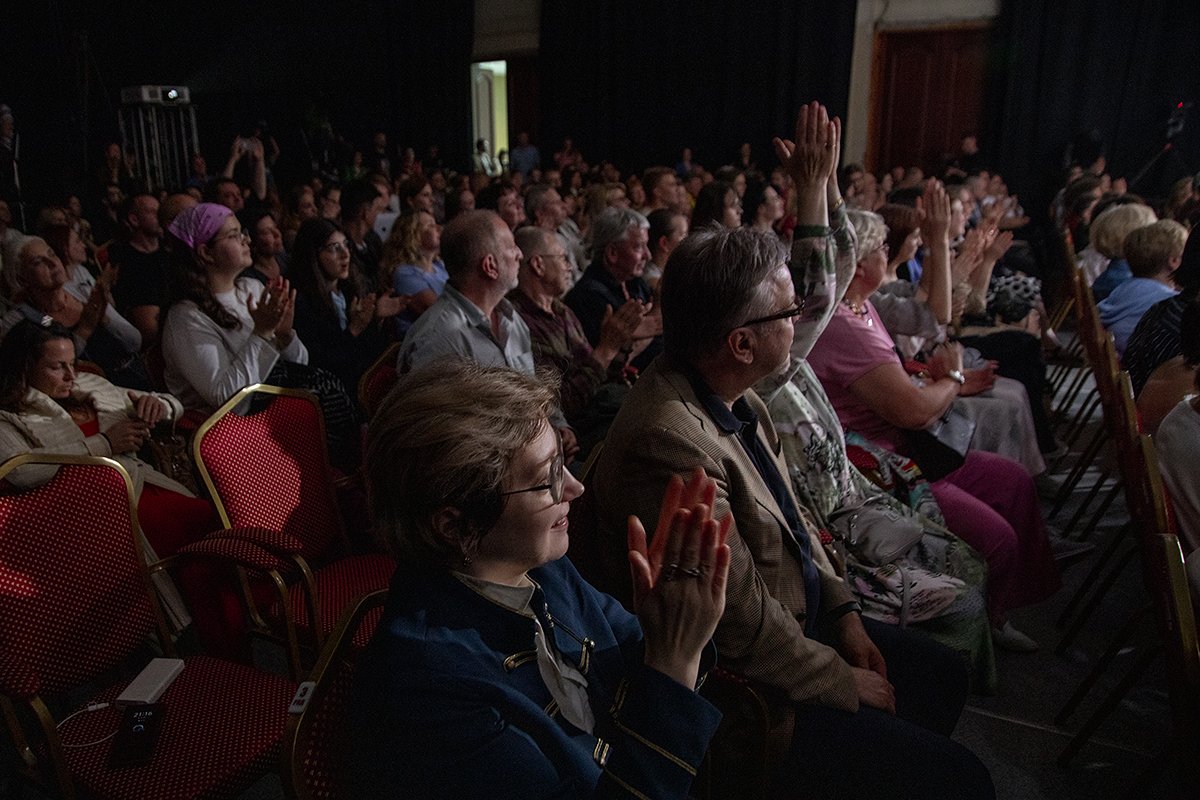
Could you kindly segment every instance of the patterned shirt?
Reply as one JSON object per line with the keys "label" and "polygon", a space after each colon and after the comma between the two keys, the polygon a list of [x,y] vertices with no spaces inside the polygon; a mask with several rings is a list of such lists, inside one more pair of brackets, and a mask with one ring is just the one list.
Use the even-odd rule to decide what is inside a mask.
{"label": "patterned shirt", "polygon": [[1159,302],[1145,312],[1129,338],[1122,361],[1122,366],[1129,372],[1135,395],[1139,394],[1157,367],[1181,353],[1180,330],[1183,312],[1188,302],[1181,294]]}
{"label": "patterned shirt", "polygon": [[553,299],[550,312],[546,311],[524,292],[516,288],[507,297],[528,327],[535,366],[550,368],[561,377],[560,402],[564,414],[568,420],[575,420],[589,404],[598,389],[608,377],[606,370],[592,356],[592,348],[575,313],[558,299]]}

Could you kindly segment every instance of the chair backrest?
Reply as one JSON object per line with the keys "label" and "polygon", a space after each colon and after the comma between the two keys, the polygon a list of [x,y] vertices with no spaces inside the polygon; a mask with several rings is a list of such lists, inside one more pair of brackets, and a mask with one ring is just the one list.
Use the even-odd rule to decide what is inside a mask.
{"label": "chair backrest", "polygon": [[140,549],[140,537],[131,480],[121,464],[106,458],[25,454],[0,465],[0,479],[24,465],[54,465],[58,468],[48,482],[34,489],[0,497],[0,670],[6,691],[27,696],[41,694],[51,695],[92,681],[128,657],[157,628],[161,642],[169,648],[160,608],[152,591]]}
{"label": "chair backrest", "polygon": [[396,367],[401,342],[396,342],[389,346],[363,374],[357,388],[359,403],[368,418],[373,417],[379,406],[400,377]]}
{"label": "chair backrest", "polygon": [[1194,766],[1200,753],[1200,640],[1194,608],[1189,590],[1183,554],[1178,538],[1172,535],[1157,535],[1146,549],[1148,583],[1155,604],[1166,657],[1168,685],[1176,746],[1181,758],[1180,767],[1194,777]]}
{"label": "chair backrest", "polygon": [[211,493],[225,527],[253,526],[282,531],[303,543],[305,557],[319,557],[343,536],[325,443],[323,418],[315,396],[307,391],[260,385],[243,388],[198,428],[192,444],[198,472]]}
{"label": "chair backrest", "polygon": [[351,742],[344,725],[343,716],[353,687],[355,662],[381,617],[388,591],[381,590],[363,596],[349,607],[327,640],[320,657],[307,682],[301,684],[301,692],[308,692],[301,711],[290,714],[283,742],[283,785],[289,797],[305,800],[332,800],[346,796],[342,790],[339,771]]}

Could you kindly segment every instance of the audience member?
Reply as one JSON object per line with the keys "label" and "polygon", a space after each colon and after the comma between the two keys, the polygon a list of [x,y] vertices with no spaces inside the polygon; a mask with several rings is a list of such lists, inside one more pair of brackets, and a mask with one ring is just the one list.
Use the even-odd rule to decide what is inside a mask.
{"label": "audience member", "polygon": [[442,228],[427,211],[418,211],[401,217],[385,244],[377,288],[380,293],[390,291],[407,298],[406,307],[397,318],[396,332],[403,337],[415,320],[431,306],[441,294],[449,276],[445,266],[439,256]]}
{"label": "audience member", "polygon": [[540,166],[541,157],[538,148],[531,143],[528,132],[522,131],[517,134],[517,143],[510,155],[510,168],[513,173],[518,173],[528,178],[531,172]]}
{"label": "audience member", "polygon": [[[978,394],[992,384],[988,369],[964,373],[961,345],[945,344],[926,362],[927,379],[915,383],[904,368],[887,331],[869,298],[880,284],[887,267],[880,234],[863,232],[859,236],[859,261],[844,297],[807,358],[847,432],[857,433],[889,450],[907,451],[905,431],[922,431],[944,417],[960,395]],[[1043,600],[1059,588],[1059,577],[1053,561],[1032,477],[1019,464],[991,453],[970,449],[962,466],[933,482],[934,494],[950,529],[986,557],[989,570],[989,609],[999,645],[1022,652],[1037,649],[1036,643],[1014,628],[1007,618],[1008,610]]]}
{"label": "audience member", "polygon": [[531,187],[525,195],[525,211],[527,219],[532,225],[554,233],[559,240],[567,259],[569,270],[569,289],[582,276],[582,270],[576,260],[575,246],[578,242],[577,238],[572,236],[568,229],[564,229],[564,224],[568,218],[565,203],[557,190],[550,186],[542,184]]}
{"label": "audience member", "polygon": [[1200,235],[1193,230],[1189,235],[1178,267],[1170,278],[1181,291],[1176,296],[1160,301],[1145,312],[1129,338],[1122,364],[1130,374],[1135,393],[1140,395],[1152,372],[1163,363],[1180,354],[1180,341],[1181,319],[1184,308],[1200,295]]}
{"label": "audience member", "polygon": [[629,303],[605,314],[596,348],[590,345],[575,314],[561,300],[567,289],[569,270],[564,248],[553,232],[539,227],[528,226],[517,231],[516,242],[523,254],[516,288],[507,296],[529,328],[535,365],[553,370],[560,382],[560,406],[565,417],[575,431],[584,458],[592,445],[602,439],[629,387],[622,372],[630,351],[631,341],[645,312],[645,306]]}
{"label": "audience member", "polygon": [[[594,346],[598,343],[601,325],[609,309],[616,310],[627,302],[637,302],[653,312],[652,291],[641,276],[650,255],[647,245],[649,223],[643,215],[632,209],[605,209],[591,224],[591,238],[594,256],[583,276],[567,294],[564,300],[579,319],[589,342]],[[646,314],[635,337],[633,365],[642,370],[661,350],[661,315],[657,312]]]}
{"label": "audience member", "polygon": [[1098,252],[1110,260],[1105,270],[1091,284],[1093,294],[1097,302],[1101,302],[1118,286],[1128,280],[1131,276],[1129,265],[1125,257],[1124,246],[1126,238],[1134,230],[1157,221],[1156,214],[1147,206],[1138,204],[1114,206],[1101,214],[1093,224],[1093,241]]}
{"label": "audience member", "polygon": [[1188,234],[1184,226],[1173,220],[1161,220],[1131,231],[1124,241],[1123,252],[1128,263],[1131,277],[1116,287],[1098,305],[1100,322],[1113,336],[1118,358],[1123,357],[1129,339],[1141,317],[1151,306],[1178,294],[1170,278],[1179,266]]}
{"label": "audience member", "polygon": [[244,271],[243,276],[255,279],[264,285],[276,283],[287,274],[289,260],[283,244],[283,236],[273,214],[265,209],[245,209],[237,214],[238,219],[244,230],[249,235],[253,264]]}
{"label": "audience member", "polygon": [[119,216],[123,227],[121,239],[108,246],[108,261],[119,269],[119,273],[113,288],[115,304],[119,312],[137,328],[147,346],[158,340],[160,323],[159,315],[169,293],[169,280],[167,256],[160,243],[163,232],[159,219],[160,203],[153,195],[143,193],[131,196],[122,203]]}
{"label": "audience member", "polygon": [[691,230],[696,231],[716,223],[729,229],[741,225],[742,206],[741,198],[730,184],[720,180],[715,180],[702,188],[698,194],[690,225]]}
{"label": "audience member", "polygon": [[[607,580],[621,585],[614,554],[627,548],[615,539],[629,513],[654,520],[656,499],[674,472],[699,468],[717,482],[713,508],[732,517],[728,538],[731,561],[725,611],[713,637],[724,666],[782,693],[793,705],[795,723],[788,767],[779,776],[790,792],[806,796],[985,797],[994,795],[986,770],[969,751],[948,739],[966,698],[967,673],[957,654],[922,637],[860,617],[851,592],[835,573],[810,516],[791,494],[776,432],[765,407],[750,386],[787,367],[795,317],[828,314],[833,287],[807,287],[793,288],[785,249],[778,237],[745,229],[693,232],[672,254],[662,282],[665,355],[642,374],[620,411],[596,465],[595,492],[610,559]],[[776,148],[803,197],[815,185],[819,198],[802,217],[803,224],[827,225],[825,185],[836,167],[835,126],[815,104],[802,109],[795,144],[776,140]]]}
{"label": "audience member", "polygon": [[[721,611],[729,559],[720,524],[711,519],[712,482],[694,479],[684,490],[676,479],[663,499],[655,547],[647,550],[641,524],[629,521],[629,560],[637,585],[636,617],[585,582],[566,557],[568,506],[584,489],[564,467],[564,449],[547,422],[554,400],[551,388],[511,370],[450,362],[424,368],[404,377],[376,415],[368,435],[367,471],[375,528],[398,562],[383,618],[356,668],[349,715],[361,745],[347,753],[353,796],[367,798],[436,794],[445,798],[508,794],[685,798],[721,715],[695,692],[707,663],[702,657]],[[606,757],[592,757],[601,736]]]}
{"label": "audience member", "polygon": [[[132,480],[143,544],[152,560],[174,554],[179,548],[205,537],[218,523],[211,505],[137,456],[158,425],[175,423],[184,409],[171,395],[135,391],[115,385],[99,376],[78,370],[73,333],[60,325],[21,321],[0,341],[0,463],[23,453],[102,456],[113,458],[124,467]],[[197,628],[207,643],[217,647],[222,639],[216,617],[211,616],[211,592],[190,592],[189,603],[195,613]],[[159,572],[153,579],[161,593],[173,623],[181,630],[189,616],[170,581]],[[5,480],[24,490],[47,482],[54,473],[55,467],[31,465],[10,472]]]}
{"label": "audience member", "polygon": [[351,267],[350,279],[361,297],[371,292],[375,277],[379,272],[383,249],[383,243],[374,229],[376,218],[382,209],[382,195],[372,182],[365,180],[359,180],[347,184],[342,191],[340,200],[341,210],[341,226],[350,249]]}
{"label": "audience member", "polygon": [[402,310],[405,301],[389,292],[358,294],[359,288],[351,278],[350,246],[346,235],[328,220],[316,219],[304,223],[298,232],[293,253],[293,267],[289,276],[295,291],[295,329],[307,344],[310,365],[333,373],[349,391],[355,391],[362,375],[382,354],[391,339],[384,324]]}
{"label": "audience member", "polygon": [[516,186],[510,180],[501,180],[490,183],[475,195],[475,208],[495,211],[507,225],[511,231],[515,231],[520,225],[526,222],[526,216],[520,194]]}
{"label": "audience member", "polygon": [[1184,543],[1186,553],[1191,553],[1200,546],[1200,472],[1196,468],[1196,454],[1200,447],[1200,350],[1200,303],[1192,300],[1182,313],[1180,329],[1180,343],[1183,363],[1193,371],[1192,394],[1179,400],[1162,421],[1155,436],[1159,461],[1181,539]]}
{"label": "audience member", "polygon": [[653,292],[661,279],[663,267],[674,249],[689,233],[689,225],[687,216],[678,211],[670,209],[658,209],[648,214],[648,244],[650,257],[643,271],[642,277]]}
{"label": "audience member", "polygon": [[121,316],[111,304],[111,285],[116,271],[107,269],[99,279],[91,280],[88,273],[86,294],[77,283],[78,275],[68,273],[56,252],[41,237],[28,237],[15,249],[18,290],[13,300],[18,304],[0,319],[0,336],[22,320],[44,325],[52,321],[71,331],[76,349],[82,357],[95,363],[114,379],[134,389],[149,390],[152,384],[138,353],[143,341],[137,329]]}

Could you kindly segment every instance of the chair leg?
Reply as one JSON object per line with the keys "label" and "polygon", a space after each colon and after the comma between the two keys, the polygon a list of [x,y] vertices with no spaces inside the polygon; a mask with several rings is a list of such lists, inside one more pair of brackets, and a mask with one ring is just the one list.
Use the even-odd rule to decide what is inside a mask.
{"label": "chair leg", "polygon": [[1104,673],[1144,620],[1151,607],[1146,606],[1136,612],[1117,634],[1110,645],[1097,661],[1093,668],[1080,684],[1074,694],[1068,700],[1055,718],[1055,724],[1063,726],[1090,692],[1100,677]]}
{"label": "chair leg", "polygon": [[1106,435],[1104,429],[1100,428],[1078,460],[1054,498],[1054,504],[1046,519],[1052,520],[1059,513],[1086,472],[1095,460],[1106,441]]}
{"label": "chair leg", "polygon": [[1054,416],[1060,419],[1065,418],[1072,405],[1082,390],[1090,374],[1089,370],[1082,370],[1080,374],[1070,385],[1057,406],[1054,410]]}
{"label": "chair leg", "polygon": [[1056,654],[1063,655],[1082,629],[1105,595],[1138,551],[1136,546],[1129,549],[1118,561],[1096,588],[1091,598],[1081,609],[1075,620],[1071,624],[1064,633],[1056,649]]}
{"label": "chair leg", "polygon": [[1076,734],[1056,759],[1058,765],[1065,768],[1113,710],[1140,678],[1145,670],[1161,652],[1161,646],[1156,644],[1144,648],[1137,659],[1123,679],[1106,698]]}
{"label": "chair leg", "polygon": [[1095,530],[1116,498],[1124,488],[1124,480],[1118,476],[1109,492],[1102,503],[1078,537],[1073,537],[1078,541],[1086,541]]}
{"label": "chair leg", "polygon": [[1110,471],[1106,468],[1096,480],[1084,499],[1077,507],[1073,515],[1061,532],[1064,537],[1067,537],[1088,510],[1103,486],[1108,482],[1111,476]]}
{"label": "chair leg", "polygon": [[1070,446],[1074,445],[1093,418],[1097,409],[1100,405],[1101,399],[1097,390],[1093,389],[1081,402],[1079,409],[1066,428],[1063,433],[1063,439]]}
{"label": "chair leg", "polygon": [[1057,619],[1055,625],[1060,629],[1064,627],[1072,616],[1076,608],[1090,589],[1099,578],[1108,562],[1118,551],[1123,540],[1129,534],[1129,525],[1123,527],[1114,534],[1099,555],[1088,574],[1083,580]]}

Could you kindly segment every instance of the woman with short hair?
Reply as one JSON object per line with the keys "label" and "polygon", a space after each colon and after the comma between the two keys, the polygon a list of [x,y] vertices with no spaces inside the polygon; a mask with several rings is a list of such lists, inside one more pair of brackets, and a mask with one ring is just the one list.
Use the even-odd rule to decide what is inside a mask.
{"label": "woman with short hair", "polygon": [[367,471],[375,528],[398,561],[382,620],[358,664],[348,723],[357,740],[346,771],[356,797],[685,797],[720,715],[695,692],[708,642],[723,609],[729,551],[722,539],[727,526],[710,518],[716,485],[700,476],[669,488],[652,548],[647,550],[641,524],[630,518],[629,537],[637,617],[586,583],[567,559],[569,505],[584,489],[564,467],[561,443],[546,418],[556,403],[554,388],[516,371],[450,360],[434,363],[405,376],[374,417],[368,434]]}

